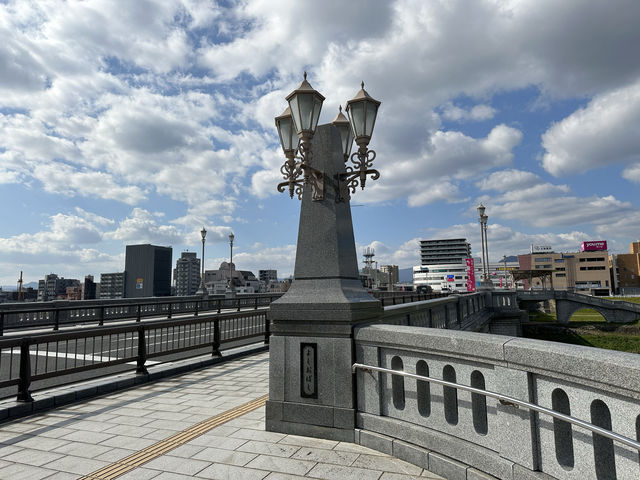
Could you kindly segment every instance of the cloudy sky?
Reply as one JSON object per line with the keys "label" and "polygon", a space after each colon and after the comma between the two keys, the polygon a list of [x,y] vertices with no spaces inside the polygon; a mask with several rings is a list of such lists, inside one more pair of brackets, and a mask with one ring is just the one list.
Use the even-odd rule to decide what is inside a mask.
{"label": "cloudy sky", "polygon": [[624,252],[640,235],[640,28],[640,3],[636,0],[347,0],[261,0],[212,2],[195,0],[0,1],[0,198],[2,205],[0,236],[0,285],[15,285],[21,269],[28,283],[53,272],[71,279],[124,269],[125,244],[148,243],[173,246],[174,261],[184,249],[200,252],[200,228],[207,227],[206,266],[214,269],[229,253],[227,234],[235,232],[234,260],[239,269],[277,268],[281,278],[293,272],[300,202],[276,191],[282,157],[272,118],[285,109],[284,97],[299,84],[306,69],[310,83],[326,97],[320,122],[331,122],[340,104],[353,97],[364,79],[368,92],[382,103],[372,143],[381,177],[351,199],[357,250],[373,245],[377,261],[407,267],[419,264],[418,239],[465,236],[479,255],[480,237],[475,207],[481,202],[487,207],[490,258],[527,252],[531,243],[551,246],[558,251],[577,251],[582,240],[608,240],[611,251]]}

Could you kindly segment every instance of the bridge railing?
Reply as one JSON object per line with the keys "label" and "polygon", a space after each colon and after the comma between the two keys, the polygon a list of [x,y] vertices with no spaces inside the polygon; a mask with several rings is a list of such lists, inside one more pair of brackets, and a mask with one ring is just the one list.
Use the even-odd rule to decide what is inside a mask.
{"label": "bridge railing", "polygon": [[267,306],[283,294],[262,294],[246,295],[240,294],[233,298],[226,298],[222,296],[212,296],[204,298],[198,296],[182,297],[163,297],[74,301],[62,301],[4,304],[0,305],[0,335],[4,335],[4,331],[38,327],[51,327],[57,331],[61,326],[88,323],[95,323],[102,325],[106,322],[128,320],[140,321],[145,318],[154,317],[172,318],[173,315],[198,314],[202,312],[215,312],[219,313],[223,310],[232,309],[239,311],[243,308],[257,308]]}
{"label": "bridge railing", "polygon": [[[463,469],[470,467],[500,479],[536,478],[531,472],[542,472],[553,478],[575,480],[597,478],[640,479],[640,459],[637,448],[640,443],[640,355],[504,336],[401,326],[375,325],[356,328],[356,363],[386,370],[357,371],[357,427],[374,435],[360,434],[360,439],[374,438],[369,446],[395,451],[396,442],[404,446],[399,450],[415,455],[435,455],[441,463],[445,457],[452,467]],[[565,416],[548,416],[546,409]],[[546,411],[529,408],[529,404],[541,407]],[[604,436],[600,428],[612,433]],[[493,391],[501,396],[485,395]]]}
{"label": "bridge railing", "polygon": [[209,348],[213,354],[220,354],[221,344],[262,337],[267,344],[269,339],[269,324],[265,310],[248,310],[238,313],[207,314],[189,318],[79,329],[20,337],[14,336],[0,339],[0,389],[17,386],[19,401],[31,401],[30,388],[32,382],[57,377],[66,377],[68,382],[73,380],[68,376],[76,373],[130,363],[130,369],[135,369],[140,373],[146,373],[145,363],[149,359],[196,349]]}
{"label": "bridge railing", "polygon": [[489,318],[486,301],[488,297],[484,294],[476,293],[475,294],[443,296],[428,300],[424,300],[402,305],[385,306],[380,322],[386,324],[404,325],[445,329],[462,329],[466,330],[478,328],[481,323]]}

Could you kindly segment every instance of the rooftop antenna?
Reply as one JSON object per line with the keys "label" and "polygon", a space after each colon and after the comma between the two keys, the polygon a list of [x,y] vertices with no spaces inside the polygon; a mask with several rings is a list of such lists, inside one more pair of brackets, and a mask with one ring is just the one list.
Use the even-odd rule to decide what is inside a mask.
{"label": "rooftop antenna", "polygon": [[363,254],[364,258],[364,262],[369,272],[371,271],[373,263],[374,263],[373,258],[375,256],[375,252],[374,248],[370,247],[366,247]]}

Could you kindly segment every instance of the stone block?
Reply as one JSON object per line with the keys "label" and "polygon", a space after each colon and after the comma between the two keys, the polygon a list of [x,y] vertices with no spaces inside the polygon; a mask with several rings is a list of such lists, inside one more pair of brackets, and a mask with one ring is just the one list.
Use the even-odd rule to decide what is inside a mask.
{"label": "stone block", "polygon": [[466,480],[466,474],[467,466],[448,457],[433,452],[429,452],[429,471],[436,474],[444,477],[448,480]]}
{"label": "stone block", "polygon": [[265,414],[266,418],[279,421],[283,421],[283,406],[282,402],[275,401],[271,400],[267,400],[265,407]]}
{"label": "stone block", "polygon": [[360,430],[360,445],[385,453],[391,455],[393,454],[393,439],[390,437],[366,430]]}
{"label": "stone block", "polygon": [[76,399],[75,392],[70,392],[62,393],[55,395],[54,400],[55,405],[58,406],[68,404],[74,402]]}
{"label": "stone block", "polygon": [[334,408],[334,417],[333,426],[337,428],[343,428],[350,429],[355,427],[355,411],[352,409]]}
{"label": "stone block", "polygon": [[269,399],[276,401],[284,401],[285,397],[284,380],[286,359],[285,352],[285,339],[284,337],[272,335],[270,339],[269,364]]}
{"label": "stone block", "polygon": [[529,469],[519,465],[514,465],[513,474],[513,480],[556,480],[556,478],[541,472],[533,471],[529,470]]}
{"label": "stone block", "polygon": [[267,419],[265,423],[267,431],[283,433],[291,435],[296,435],[353,443],[355,438],[354,429],[341,429],[329,427],[284,421],[271,420]]}
{"label": "stone block", "polygon": [[328,427],[332,427],[334,424],[334,408],[329,406],[296,403],[290,402],[282,402],[282,417],[285,421],[297,423],[307,423],[311,425],[316,425]]}
{"label": "stone block", "polygon": [[392,452],[393,456],[428,470],[429,469],[428,462],[428,455],[430,451],[415,445],[399,440],[393,439]]}
{"label": "stone block", "polygon": [[[469,480],[499,480],[494,477],[490,475],[473,468],[468,468],[466,474],[466,479]],[[502,480],[507,480],[505,479],[499,479]]]}

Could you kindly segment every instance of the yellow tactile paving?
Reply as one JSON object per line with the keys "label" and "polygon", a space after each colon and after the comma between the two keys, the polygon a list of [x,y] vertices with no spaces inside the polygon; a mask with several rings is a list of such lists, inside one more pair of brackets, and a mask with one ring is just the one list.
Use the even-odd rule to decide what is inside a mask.
{"label": "yellow tactile paving", "polygon": [[268,395],[265,395],[198,423],[187,429],[177,433],[125,458],[85,476],[80,480],[109,480],[114,479],[156,458],[229,421],[265,405]]}

